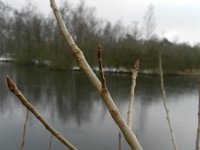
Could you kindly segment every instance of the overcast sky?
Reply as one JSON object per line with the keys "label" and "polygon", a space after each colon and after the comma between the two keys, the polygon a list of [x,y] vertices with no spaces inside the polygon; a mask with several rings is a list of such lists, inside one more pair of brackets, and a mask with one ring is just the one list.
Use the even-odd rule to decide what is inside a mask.
{"label": "overcast sky", "polygon": [[[96,15],[101,18],[108,20],[112,22],[115,22],[119,20],[126,25],[130,25],[132,21],[136,21],[142,24],[144,15],[149,5],[153,4],[155,13],[156,23],[156,33],[161,37],[165,37],[172,41],[183,42],[187,42],[191,44],[200,43],[200,0],[84,0],[87,6],[91,6],[96,8]],[[49,0],[28,0],[36,4],[43,13],[47,12],[51,12],[49,4]],[[14,7],[20,8],[24,5],[27,0],[3,0],[3,2],[10,4]],[[80,3],[81,0],[67,0],[71,3],[75,4]],[[63,0],[56,0],[59,6]]]}

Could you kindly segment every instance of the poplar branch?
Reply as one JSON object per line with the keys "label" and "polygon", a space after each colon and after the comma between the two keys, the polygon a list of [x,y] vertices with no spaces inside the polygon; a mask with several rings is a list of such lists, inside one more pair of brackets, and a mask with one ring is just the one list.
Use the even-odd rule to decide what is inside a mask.
{"label": "poplar branch", "polygon": [[28,100],[22,93],[11,79],[7,76],[7,84],[9,89],[20,101],[29,111],[33,113],[38,120],[44,125],[46,129],[50,132],[61,142],[71,150],[77,150],[77,148],[73,145],[65,138],[64,137],[63,135],[56,130],[43,118],[39,112]]}
{"label": "poplar branch", "polygon": [[199,95],[199,100],[198,104],[199,102],[198,107],[198,123],[197,130],[196,143],[196,147],[195,145],[196,149],[196,150],[200,150],[200,144],[199,146],[200,138],[200,82],[198,83]]}
{"label": "poplar branch", "polygon": [[142,150],[142,148],[135,135],[130,129],[122,117],[119,111],[110,94],[108,91],[104,92],[102,92],[102,85],[101,83],[89,65],[84,56],[83,53],[76,44],[72,38],[72,37],[68,31],[63,21],[60,13],[55,2],[55,0],[50,0],[51,6],[55,16],[58,24],[63,35],[73,54],[76,61],[80,68],[86,75],[96,89],[98,91],[107,107],[112,117],[115,121],[118,126],[122,132],[127,142],[133,150]]}
{"label": "poplar branch", "polygon": [[24,125],[23,130],[22,141],[21,146],[21,150],[24,150],[25,141],[26,137],[26,132],[29,118],[29,111],[30,110],[26,109],[26,113]]}
{"label": "poplar branch", "polygon": [[134,101],[135,93],[136,79],[138,74],[139,68],[139,60],[137,60],[133,66],[132,71],[132,83],[131,87],[130,98],[128,106],[127,119],[127,123],[130,129],[132,129],[132,113],[133,105]]}
{"label": "poplar branch", "polygon": [[118,137],[118,150],[122,150],[121,141],[121,132],[119,132]]}
{"label": "poplar branch", "polygon": [[49,139],[49,141],[48,150],[51,150],[53,137],[53,135],[52,133]]}
{"label": "poplar branch", "polygon": [[99,45],[97,47],[97,55],[98,59],[99,69],[100,77],[102,85],[102,90],[106,91],[107,90],[106,79],[104,75],[103,68],[102,52],[102,47],[103,46]]}
{"label": "poplar branch", "polygon": [[162,62],[161,51],[159,51],[159,65],[160,77],[160,81],[162,96],[163,103],[166,114],[166,117],[168,124],[170,132],[171,139],[173,146],[174,150],[178,150],[178,148],[175,137],[174,130],[173,130],[170,118],[168,106],[166,100],[166,95],[164,85],[164,79],[163,75]]}

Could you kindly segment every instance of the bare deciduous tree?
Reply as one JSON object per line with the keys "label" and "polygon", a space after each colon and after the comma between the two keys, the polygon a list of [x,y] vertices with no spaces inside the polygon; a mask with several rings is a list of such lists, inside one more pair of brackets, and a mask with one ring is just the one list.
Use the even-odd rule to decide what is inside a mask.
{"label": "bare deciduous tree", "polygon": [[154,14],[154,8],[153,4],[150,4],[145,14],[144,18],[144,22],[145,36],[146,40],[151,40],[149,39],[153,38],[155,29],[156,27],[156,22],[155,22],[156,20]]}

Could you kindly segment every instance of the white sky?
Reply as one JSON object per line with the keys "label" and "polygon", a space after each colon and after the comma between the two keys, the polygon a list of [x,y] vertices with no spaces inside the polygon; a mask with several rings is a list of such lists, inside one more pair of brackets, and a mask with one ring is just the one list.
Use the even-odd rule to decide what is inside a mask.
{"label": "white sky", "polygon": [[[171,41],[184,42],[188,42],[191,44],[200,43],[200,0],[84,0],[87,6],[91,6],[96,8],[96,15],[100,18],[108,20],[112,22],[117,22],[119,19],[122,23],[126,25],[130,25],[132,21],[137,21],[141,24],[143,21],[143,17],[148,7],[152,3],[154,6],[154,11],[156,19],[156,33],[161,37],[167,37]],[[14,7],[20,8],[26,3],[24,2],[30,1],[36,4],[43,13],[47,12],[51,12],[50,6],[49,4],[49,0],[2,0],[2,1],[12,5]],[[67,0],[71,3],[77,4],[82,0]],[[56,0],[59,6],[63,0]]]}

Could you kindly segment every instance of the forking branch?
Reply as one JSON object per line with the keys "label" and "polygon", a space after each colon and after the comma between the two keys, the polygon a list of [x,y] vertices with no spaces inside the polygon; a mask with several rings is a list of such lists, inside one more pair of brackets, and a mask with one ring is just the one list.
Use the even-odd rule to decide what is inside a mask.
{"label": "forking branch", "polygon": [[51,6],[55,16],[57,20],[57,22],[63,35],[71,50],[77,63],[80,67],[81,69],[86,75],[96,89],[98,91],[107,107],[112,117],[113,118],[123,134],[126,140],[130,146],[133,150],[142,150],[142,148],[135,135],[132,131],[128,126],[125,121],[122,117],[116,105],[113,100],[108,91],[102,91],[102,85],[101,83],[89,65],[86,60],[83,54],[83,53],[76,44],[72,38],[72,37],[68,31],[63,21],[60,13],[55,2],[55,0],[50,0]]}

